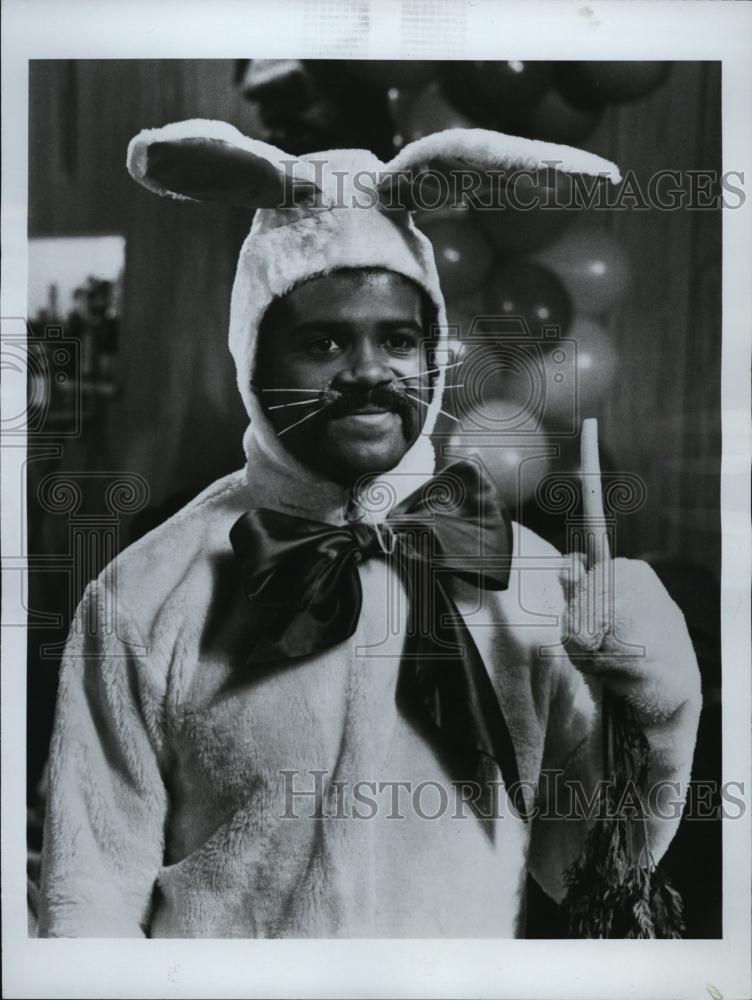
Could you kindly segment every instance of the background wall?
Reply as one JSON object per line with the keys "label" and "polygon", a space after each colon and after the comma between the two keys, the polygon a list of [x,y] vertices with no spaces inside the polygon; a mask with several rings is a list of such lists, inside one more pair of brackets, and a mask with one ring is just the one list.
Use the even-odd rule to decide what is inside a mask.
{"label": "background wall", "polygon": [[[65,446],[62,455],[30,464],[30,543],[46,554],[66,546],[65,525],[35,508],[34,484],[51,469],[126,470],[140,474],[149,486],[151,514],[123,520],[118,545],[124,545],[215,478],[243,464],[241,438],[246,422],[226,344],[230,291],[237,253],[251,220],[246,211],[171,202],[153,196],[130,180],[124,165],[128,141],[138,130],[189,117],[219,118],[252,135],[259,127],[252,108],[233,84],[233,63],[207,60],[35,62],[31,66],[29,138],[29,237],[123,233],[127,250],[121,337],[115,370],[122,392],[99,411],[98,426]],[[646,507],[619,523],[619,548],[624,554],[657,553],[674,566],[675,586],[694,607],[693,629],[707,648],[704,659],[706,693],[718,692],[717,599],[713,578],[720,570],[719,471],[720,456],[721,212],[649,211],[606,212],[598,222],[619,238],[631,261],[633,277],[629,295],[608,315],[609,336],[618,349],[618,374],[598,408],[602,442],[617,468],[639,473],[649,489]],[[633,170],[644,185],[656,170],[721,169],[720,68],[716,63],[675,63],[666,83],[635,104],[610,105],[585,147]],[[38,657],[38,643],[61,637],[77,594],[53,587],[39,577],[31,584],[30,601],[62,613],[59,627],[30,633],[30,786],[39,780],[51,719],[57,664],[55,657]],[[720,721],[716,710],[712,727],[701,734],[700,762],[709,774],[715,773]],[[718,843],[693,841],[679,865],[717,863]],[[708,912],[696,925],[698,933],[717,933],[720,894],[696,902]]]}

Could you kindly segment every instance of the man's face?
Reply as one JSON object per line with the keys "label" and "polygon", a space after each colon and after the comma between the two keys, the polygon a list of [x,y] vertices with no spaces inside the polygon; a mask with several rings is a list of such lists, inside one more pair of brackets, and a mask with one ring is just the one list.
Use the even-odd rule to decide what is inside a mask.
{"label": "man's face", "polygon": [[263,321],[259,341],[254,388],[282,444],[299,460],[335,482],[350,486],[363,475],[380,473],[394,468],[419,435],[431,396],[431,382],[426,370],[424,298],[416,285],[389,271],[343,271],[304,283],[274,305]]}

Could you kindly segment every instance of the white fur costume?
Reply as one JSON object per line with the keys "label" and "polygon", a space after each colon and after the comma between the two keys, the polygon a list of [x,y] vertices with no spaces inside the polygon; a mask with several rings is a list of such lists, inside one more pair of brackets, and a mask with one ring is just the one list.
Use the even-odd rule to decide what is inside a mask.
{"label": "white fur costume", "polygon": [[[507,813],[497,820],[493,843],[470,813],[458,819],[430,783],[417,803],[394,786],[368,792],[379,804],[373,818],[351,818],[372,811],[351,798],[356,782],[450,783],[434,753],[397,710],[394,695],[404,634],[384,628],[387,594],[404,617],[406,598],[401,584],[380,559],[359,566],[364,597],[358,628],[349,641],[291,667],[256,670],[245,664],[254,626],[227,534],[248,507],[270,507],[333,524],[345,523],[346,492],[293,459],[274,434],[250,387],[258,323],[270,301],[306,277],[345,267],[386,267],[419,282],[433,298],[443,324],[444,308],[430,245],[405,213],[337,206],[337,171],[343,172],[346,199],[355,170],[394,171],[459,161],[478,167],[533,167],[553,158],[565,169],[619,176],[613,166],[584,153],[478,130],[452,130],[413,143],[386,167],[365,151],[322,152],[296,162],[295,206],[278,210],[286,170],[284,153],[217,122],[191,121],[140,134],[131,144],[128,166],[135,177],[156,193],[240,203],[259,209],[239,260],[232,300],[230,344],[251,423],[245,441],[247,468],[219,481],[171,519],[121,554],[87,590],[72,629],[64,660],[51,756],[50,797],[44,846],[41,933],[51,936],[451,936],[507,937],[520,934],[526,870],[559,900],[563,869],[582,849],[586,823],[546,819],[527,824]],[[481,593],[460,582],[453,593],[498,690],[513,735],[521,778],[535,783],[542,768],[563,770],[589,787],[602,775],[597,685],[575,670],[559,643],[565,603],[552,546],[515,525],[513,566],[507,591]],[[697,667],[680,613],[671,621],[681,682],[665,703],[659,686],[636,685],[635,700],[652,715],[653,778],[687,782],[700,706]],[[429,435],[441,403],[441,376],[419,441],[359,502],[376,521],[435,472]],[[286,798],[286,789],[313,790],[316,772],[323,773],[325,819],[312,818],[312,797]],[[678,819],[651,822],[653,854],[660,858],[677,827]],[[152,154],[159,143],[168,143],[166,160]]]}

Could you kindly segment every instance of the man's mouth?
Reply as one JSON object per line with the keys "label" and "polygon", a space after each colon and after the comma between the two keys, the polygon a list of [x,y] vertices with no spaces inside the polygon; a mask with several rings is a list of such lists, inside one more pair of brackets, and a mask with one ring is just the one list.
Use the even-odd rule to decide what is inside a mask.
{"label": "man's mouth", "polygon": [[366,406],[355,409],[351,409],[336,415],[333,419],[341,419],[356,416],[377,416],[392,413],[396,413],[396,411],[388,408],[375,406]]}
{"label": "man's mouth", "polygon": [[352,428],[368,429],[374,432],[378,432],[389,427],[396,421],[402,422],[401,416],[393,410],[369,408],[370,409],[350,410],[331,418],[332,423],[341,428],[348,425]]}
{"label": "man's mouth", "polygon": [[329,422],[335,434],[342,434],[348,437],[354,435],[360,439],[380,438],[386,435],[391,435],[397,426],[404,428],[404,423],[400,414],[393,409],[388,407],[369,405],[341,411],[336,414],[332,414]]}

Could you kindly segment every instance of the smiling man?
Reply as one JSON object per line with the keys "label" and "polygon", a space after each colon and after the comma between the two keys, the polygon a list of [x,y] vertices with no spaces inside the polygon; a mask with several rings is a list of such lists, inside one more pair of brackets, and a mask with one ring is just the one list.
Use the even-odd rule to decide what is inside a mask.
{"label": "smiling man", "polygon": [[[558,159],[566,170],[615,171],[590,155],[477,130],[440,133],[410,145],[388,166],[358,149],[318,154],[321,171],[300,160],[290,201],[286,154],[216,122],[191,121],[140,134],[131,144],[128,169],[141,184],[161,195],[241,204],[258,209],[239,259],[231,306],[230,345],[249,418],[245,468],[213,485],[174,517],[127,550],[86,590],[66,647],[51,754],[50,795],[44,843],[41,932],[50,936],[254,937],[507,937],[523,934],[525,876],[529,870],[557,901],[565,896],[565,869],[581,854],[592,822],[552,794],[544,775],[563,775],[586,797],[602,776],[600,708],[604,689],[625,698],[650,743],[650,780],[675,784],[679,798],[689,775],[699,710],[699,674],[682,616],[647,565],[615,559],[612,566],[613,603],[601,604],[595,630],[575,640],[571,624],[603,578],[512,522],[482,469],[467,460],[436,474],[431,434],[442,403],[447,355],[445,311],[431,246],[407,213],[342,204],[357,171],[392,173],[460,159],[480,170]],[[665,851],[680,818],[677,808],[645,823],[653,859]]]}

